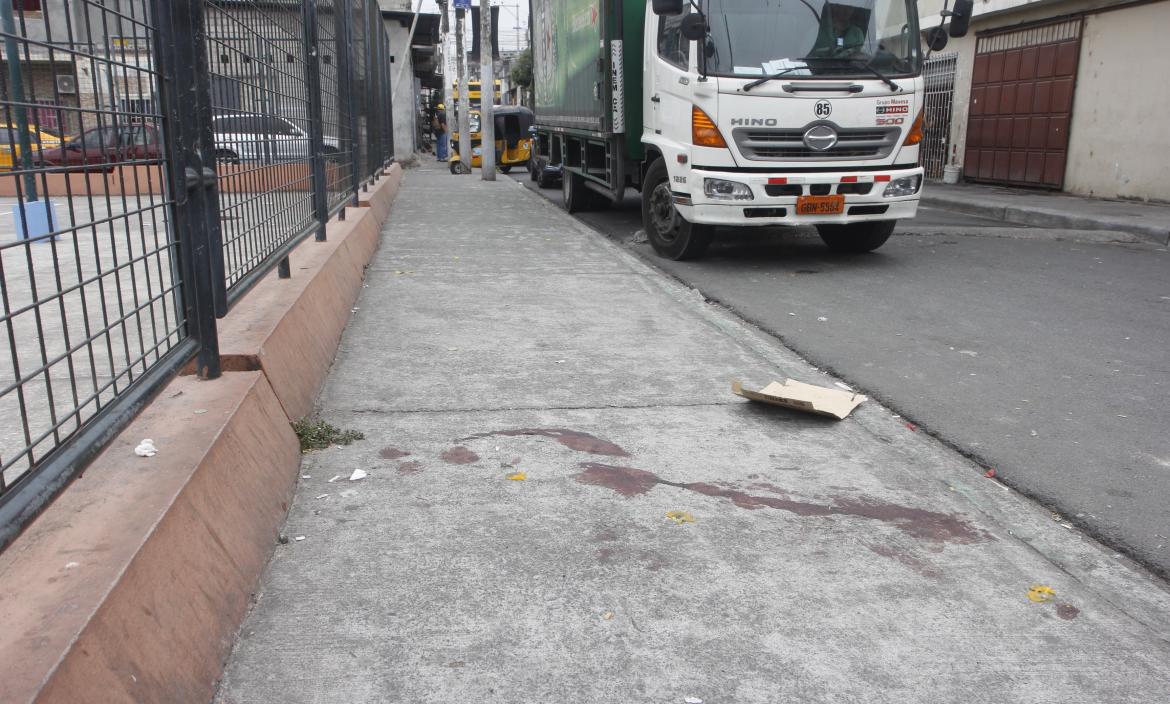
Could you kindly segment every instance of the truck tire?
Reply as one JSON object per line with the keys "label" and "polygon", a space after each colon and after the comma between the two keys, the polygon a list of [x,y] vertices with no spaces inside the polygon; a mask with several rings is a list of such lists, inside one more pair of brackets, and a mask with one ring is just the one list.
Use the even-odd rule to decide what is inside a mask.
{"label": "truck tire", "polygon": [[818,234],[831,251],[844,253],[863,253],[873,251],[885,243],[893,233],[897,220],[854,223],[842,225],[817,225]]}
{"label": "truck tire", "polygon": [[504,174],[509,174],[512,169],[512,165],[504,165],[498,167],[498,171],[502,172]]}
{"label": "truck tire", "polygon": [[697,258],[704,254],[713,239],[713,226],[695,224],[685,220],[674,205],[667,169],[663,160],[658,158],[648,169],[642,191],[642,217],[644,227],[651,245],[659,256],[676,261]]}
{"label": "truck tire", "polygon": [[590,209],[595,203],[593,192],[586,187],[584,177],[565,169],[562,174],[562,190],[565,210],[571,213],[581,212]]}

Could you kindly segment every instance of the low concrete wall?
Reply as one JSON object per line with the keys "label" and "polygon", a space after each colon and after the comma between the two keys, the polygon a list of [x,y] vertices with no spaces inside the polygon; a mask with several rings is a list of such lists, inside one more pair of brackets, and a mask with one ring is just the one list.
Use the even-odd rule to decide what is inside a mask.
{"label": "low concrete wall", "polygon": [[[369,190],[370,207],[348,209],[346,222],[330,224],[328,243],[306,242],[293,252],[293,279],[266,278],[221,323],[227,362],[249,359],[251,371],[230,372],[211,382],[184,375],[175,380],[0,557],[0,702],[209,702],[253,590],[274,547],[296,485],[301,452],[289,421],[308,412],[328,370],[384,219],[401,175],[396,165]],[[150,458],[135,457],[132,449],[145,437],[153,438],[160,454]]]}

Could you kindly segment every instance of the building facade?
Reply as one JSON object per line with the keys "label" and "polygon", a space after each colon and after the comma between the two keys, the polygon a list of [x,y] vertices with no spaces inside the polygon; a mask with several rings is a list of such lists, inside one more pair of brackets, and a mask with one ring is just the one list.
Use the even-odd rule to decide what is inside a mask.
{"label": "building facade", "polygon": [[[928,79],[944,78],[928,101],[928,119],[939,142],[931,145],[945,166],[957,167],[965,180],[1049,189],[1096,197],[1170,202],[1170,182],[1164,156],[1170,152],[1170,131],[1156,127],[1170,114],[1170,94],[1159,82],[1170,66],[1164,41],[1170,28],[1170,0],[1127,2],[1104,0],[977,0],[969,35],[952,41],[927,64]],[[923,29],[938,25],[939,0],[924,0],[919,7]],[[937,97],[949,90],[949,100]]]}

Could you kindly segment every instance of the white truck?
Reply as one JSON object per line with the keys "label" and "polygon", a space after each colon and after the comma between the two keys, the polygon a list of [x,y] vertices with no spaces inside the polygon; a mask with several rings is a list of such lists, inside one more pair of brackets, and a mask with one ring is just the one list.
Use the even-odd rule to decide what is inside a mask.
{"label": "white truck", "polygon": [[[569,212],[620,200],[629,186],[641,191],[644,228],[655,251],[664,258],[681,259],[700,256],[711,242],[715,226],[815,225],[825,243],[835,251],[864,252],[883,245],[898,220],[915,216],[924,176],[917,157],[923,133],[923,41],[914,0],[641,0],[532,0],[537,151],[532,175],[546,185],[559,173]],[[966,34],[972,0],[955,0],[955,10],[942,12],[952,37]],[[925,34],[934,50],[947,43],[941,25]]]}

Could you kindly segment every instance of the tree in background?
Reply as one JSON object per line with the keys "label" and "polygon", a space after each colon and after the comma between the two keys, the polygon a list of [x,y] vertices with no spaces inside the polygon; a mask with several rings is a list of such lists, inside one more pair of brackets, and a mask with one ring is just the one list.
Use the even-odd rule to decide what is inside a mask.
{"label": "tree in background", "polygon": [[[533,66],[532,51],[529,47],[519,54],[512,64],[510,76],[511,82],[522,89],[522,95],[526,97],[529,95],[533,85]],[[527,105],[531,102],[522,98],[520,102]]]}

